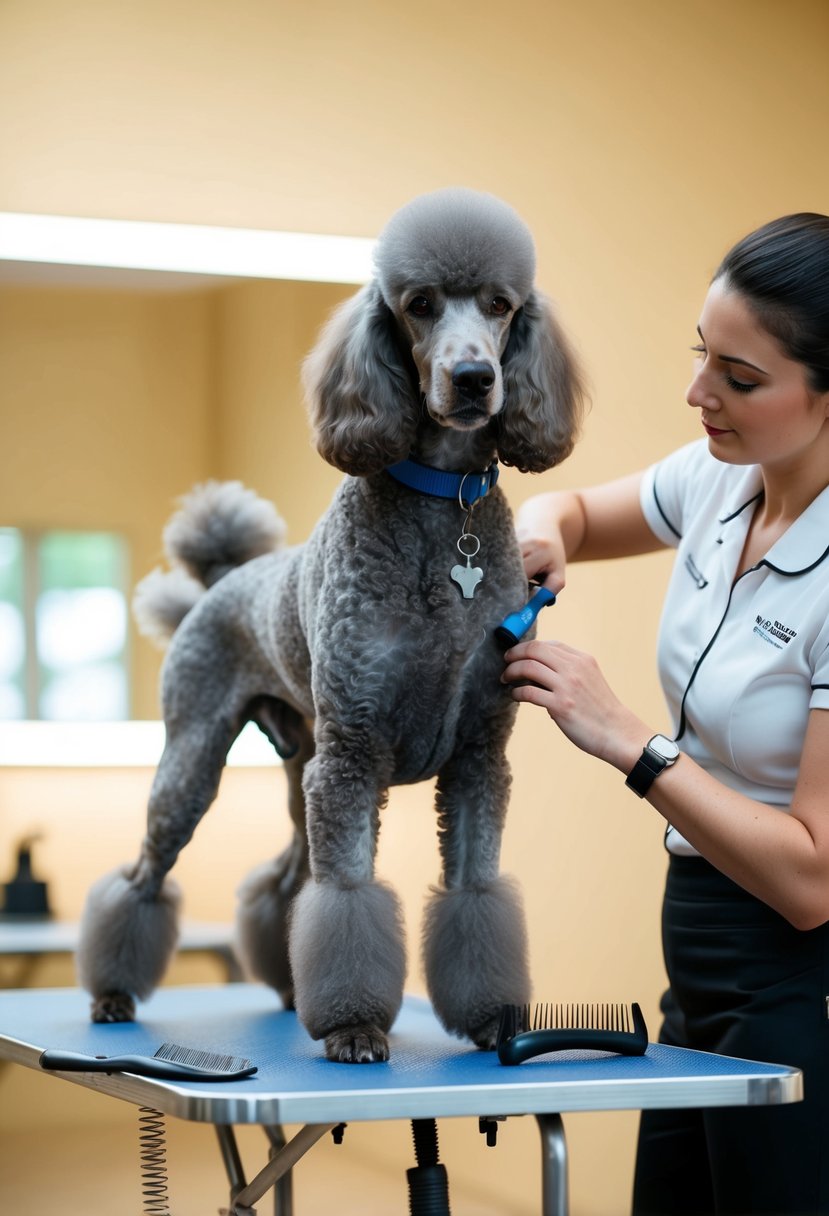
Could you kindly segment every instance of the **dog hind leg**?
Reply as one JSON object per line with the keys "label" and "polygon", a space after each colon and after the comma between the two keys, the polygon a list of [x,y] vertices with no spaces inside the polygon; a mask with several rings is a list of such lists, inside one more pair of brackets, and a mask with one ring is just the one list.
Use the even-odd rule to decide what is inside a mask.
{"label": "dog hind leg", "polygon": [[276,989],[286,1009],[294,1007],[294,993],[288,949],[288,924],[290,909],[294,899],[309,876],[309,864],[302,776],[305,765],[313,754],[314,745],[311,731],[303,723],[294,754],[284,760],[289,811],[294,830],[292,841],[280,856],[258,867],[247,876],[238,893],[236,948],[246,972]]}
{"label": "dog hind leg", "polygon": [[76,961],[80,982],[92,997],[92,1019],[99,1022],[130,1021],[134,1016],[136,999],[146,999],[162,979],[177,942],[178,889],[166,877],[216,793],[226,754],[238,730],[228,723],[199,723],[177,731],[168,725],[167,740],[151,791],[146,832],[137,864],[120,868],[98,880],[90,890],[82,917],[80,939]]}

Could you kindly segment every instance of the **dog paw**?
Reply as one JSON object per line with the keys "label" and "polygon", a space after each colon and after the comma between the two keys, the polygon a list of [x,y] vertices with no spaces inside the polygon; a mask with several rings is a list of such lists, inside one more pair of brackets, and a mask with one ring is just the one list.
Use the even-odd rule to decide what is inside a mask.
{"label": "dog paw", "polygon": [[91,1008],[91,1020],[96,1023],[114,1023],[135,1021],[135,1003],[132,997],[125,993],[115,992],[105,994],[93,1000]]}
{"label": "dog paw", "polygon": [[366,1063],[386,1061],[389,1057],[389,1048],[387,1036],[375,1026],[368,1024],[361,1024],[338,1029],[325,1036],[325,1052],[328,1059],[336,1062],[357,1063]]}
{"label": "dog paw", "polygon": [[492,1051],[496,1049],[498,1031],[500,1020],[500,1014],[499,1014],[471,1032],[469,1036],[474,1044],[480,1049],[484,1051]]}

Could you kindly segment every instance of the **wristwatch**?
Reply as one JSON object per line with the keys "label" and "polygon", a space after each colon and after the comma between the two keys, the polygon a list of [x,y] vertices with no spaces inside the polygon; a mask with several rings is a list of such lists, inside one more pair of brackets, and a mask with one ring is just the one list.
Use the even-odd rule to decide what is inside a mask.
{"label": "wristwatch", "polygon": [[676,742],[661,734],[656,734],[646,744],[640,757],[626,778],[626,785],[630,788],[641,798],[647,793],[651,785],[664,769],[673,765],[679,757],[680,751]]}

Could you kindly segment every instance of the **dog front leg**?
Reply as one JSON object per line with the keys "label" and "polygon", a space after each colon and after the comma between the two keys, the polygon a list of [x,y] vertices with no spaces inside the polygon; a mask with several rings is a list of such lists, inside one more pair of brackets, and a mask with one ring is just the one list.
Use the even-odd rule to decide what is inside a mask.
{"label": "dog front leg", "polygon": [[229,725],[224,729],[202,725],[172,732],[170,728],[149,799],[147,829],[136,864],[121,867],[98,880],[89,892],[83,914],[76,964],[81,985],[92,995],[92,1019],[101,1023],[133,1020],[136,1000],[146,999],[161,981],[177,942],[179,894],[177,886],[165,878],[216,793],[227,751],[235,733]]}
{"label": "dog front leg", "polygon": [[439,838],[443,865],[442,884],[434,888],[425,912],[423,935],[423,959],[429,993],[437,1015],[450,1032],[469,1038],[486,1051],[494,1047],[502,1004],[526,1004],[530,994],[526,925],[520,891],[515,881],[499,873],[500,844],[510,781],[508,765],[499,741],[482,739],[464,747],[440,773],[438,783]]}
{"label": "dog front leg", "polygon": [[328,1059],[359,1063],[388,1059],[389,1052],[387,1035],[402,1002],[406,966],[403,922],[398,898],[389,887],[373,878],[380,805],[385,800],[373,774],[383,765],[371,764],[372,748],[359,741],[359,746],[345,751],[339,746],[319,750],[305,772],[311,876],[293,905],[290,934],[290,955],[297,1013],[313,1039],[324,1039]]}

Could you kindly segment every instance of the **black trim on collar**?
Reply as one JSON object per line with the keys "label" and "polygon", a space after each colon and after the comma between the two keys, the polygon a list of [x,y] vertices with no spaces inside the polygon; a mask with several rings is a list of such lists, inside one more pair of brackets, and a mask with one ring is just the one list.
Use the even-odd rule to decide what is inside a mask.
{"label": "black trim on collar", "polygon": [[812,571],[824,561],[829,555],[829,547],[827,547],[819,557],[809,565],[795,570],[787,570],[775,565],[764,558],[759,561],[757,566],[762,565],[785,577],[795,577]]}
{"label": "black trim on collar", "polygon": [[738,516],[749,506],[757,502],[765,494],[762,488],[758,493],[744,503],[734,511],[724,517],[719,518],[718,523],[723,524],[730,522]]}

